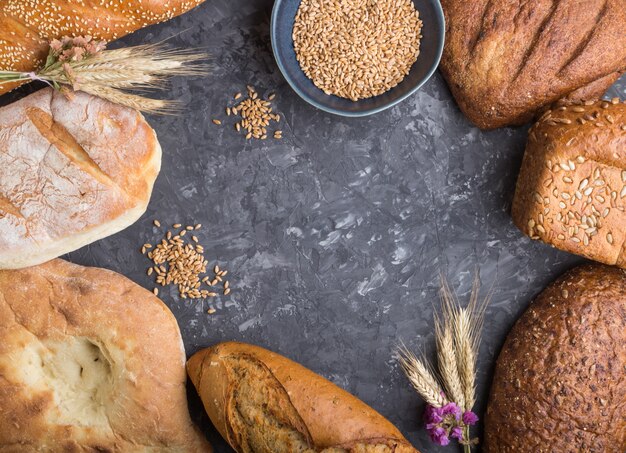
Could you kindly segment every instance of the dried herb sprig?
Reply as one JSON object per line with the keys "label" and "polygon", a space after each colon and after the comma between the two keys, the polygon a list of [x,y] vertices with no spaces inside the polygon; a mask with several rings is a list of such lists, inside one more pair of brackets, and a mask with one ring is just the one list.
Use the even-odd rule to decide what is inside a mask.
{"label": "dried herb sprig", "polygon": [[[471,446],[477,444],[479,440],[470,438],[470,426],[477,422],[478,418],[472,410],[476,400],[475,383],[477,359],[481,333],[486,307],[490,298],[490,292],[484,300],[479,300],[479,281],[476,275],[468,305],[464,309],[460,304],[444,278],[442,278],[440,294],[442,306],[441,314],[435,314],[435,332],[437,351],[438,374],[433,372],[433,368],[425,358],[419,358],[402,345],[398,348],[397,356],[411,384],[419,394],[428,404],[425,414],[426,427],[433,442],[443,445],[448,445],[451,437],[457,439],[467,453],[471,451]],[[434,397],[438,393],[440,398]]]}
{"label": "dried herb sprig", "polygon": [[67,93],[80,90],[116,103],[149,113],[170,113],[177,110],[179,106],[176,101],[156,99],[129,92],[129,90],[145,91],[164,88],[167,77],[201,75],[207,72],[206,65],[199,63],[207,58],[205,54],[197,51],[181,49],[170,49],[161,44],[149,44],[106,51],[104,41],[94,41],[90,36],[73,38],[67,37],[50,42],[50,49],[45,63],[42,68],[34,72],[0,71],[0,84],[21,81],[39,80]]}

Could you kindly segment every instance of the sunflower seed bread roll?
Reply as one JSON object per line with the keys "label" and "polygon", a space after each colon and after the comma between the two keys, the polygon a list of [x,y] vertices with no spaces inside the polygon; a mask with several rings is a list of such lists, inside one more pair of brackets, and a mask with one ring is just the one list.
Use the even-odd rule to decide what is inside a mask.
{"label": "sunflower seed bread roll", "polygon": [[440,68],[460,108],[473,123],[484,130],[526,123],[545,107],[562,98],[581,100],[598,99],[626,70],[626,9],[624,0],[537,0],[526,2],[503,0],[441,0],[446,19],[446,41]]}
{"label": "sunflower seed bread roll", "polygon": [[626,268],[626,104],[615,99],[611,101],[587,102],[579,105],[563,106],[547,111],[531,129],[513,201],[512,212],[513,221],[524,234],[568,252],[577,254],[599,262]]}
{"label": "sunflower seed bread roll", "polygon": [[185,352],[177,322],[170,310],[153,294],[121,275],[106,269],[85,267],[57,259],[41,265],[18,270],[0,270],[0,453],[211,453],[211,446],[192,422],[187,407]]}
{"label": "sunflower seed bread roll", "polygon": [[[98,40],[111,41],[149,25],[168,20],[185,12],[200,4],[205,0],[87,0],[76,1],[55,0],[1,0],[0,5],[0,70],[5,70],[29,72],[34,70],[44,62],[48,52],[48,43],[53,39],[58,39],[64,36],[90,36]],[[0,88],[0,94],[7,92],[20,84],[2,84]]]}
{"label": "sunflower seed bread roll", "polygon": [[153,185],[160,169],[161,149],[154,131],[137,111],[79,92],[74,93],[70,99],[52,88],[47,88],[0,109],[0,269],[15,269],[39,264],[115,233],[134,223],[145,211],[151,195]]}
{"label": "sunflower seed bread roll", "polygon": [[290,453],[294,452],[355,453],[418,453],[391,423],[364,403],[315,373],[284,357],[260,347],[236,342],[227,342],[202,350],[191,357],[187,364],[188,373],[202,400],[207,413],[220,433],[238,453]]}
{"label": "sunflower seed bread roll", "polygon": [[554,453],[558,452],[619,453],[626,451],[626,270],[592,263],[574,268],[545,289],[518,320],[508,335],[497,360],[485,421],[485,436],[483,449],[485,453]]}

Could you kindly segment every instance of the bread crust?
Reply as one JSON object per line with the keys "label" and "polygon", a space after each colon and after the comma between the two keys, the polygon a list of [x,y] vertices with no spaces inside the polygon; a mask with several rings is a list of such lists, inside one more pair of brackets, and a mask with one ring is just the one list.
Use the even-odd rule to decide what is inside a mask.
{"label": "bread crust", "polygon": [[83,267],[57,259],[41,265],[20,270],[0,270],[0,452],[70,452],[87,451],[110,452],[211,452],[210,445],[193,426],[187,408],[186,391],[185,354],[176,320],[167,307],[151,293],[117,273],[104,269]]}
{"label": "bread crust", "polygon": [[526,123],[543,107],[569,95],[575,100],[597,99],[626,69],[626,9],[622,0],[537,0],[524,2],[505,0],[441,0],[446,18],[446,42],[440,67],[460,108],[473,123],[484,130]]}
{"label": "bread crust", "polygon": [[594,264],[576,267],[545,289],[522,315],[508,335],[497,361],[485,423],[485,453],[528,453],[569,452],[602,453],[626,451],[626,322],[626,271],[612,267]]}
{"label": "bread crust", "polygon": [[518,180],[512,207],[513,221],[524,234],[552,245],[560,249],[601,262],[626,268],[626,104],[598,101],[585,105],[563,106],[546,112],[530,130],[527,146]]}
{"label": "bread crust", "polygon": [[19,268],[39,264],[119,231],[133,223],[145,212],[161,162],[161,149],[155,133],[139,112],[80,92],[75,93],[71,100],[51,88],[47,88],[0,109],[0,228],[0,268]]}
{"label": "bread crust", "polygon": [[[68,36],[91,36],[98,40],[111,41],[144,27],[171,19],[199,5],[203,0],[83,0],[79,2],[63,0],[2,0],[0,4],[0,70],[33,71],[44,62],[48,52],[48,44],[50,40]],[[0,95],[7,92],[20,84],[6,84],[0,86]]]}
{"label": "bread crust", "polygon": [[[309,436],[317,450],[339,448],[338,452],[365,445],[385,447],[387,452],[406,453],[417,453],[396,427],[378,413],[357,398],[318,375],[296,363],[271,351],[252,345],[234,342],[226,342],[197,352],[188,360],[187,367],[190,378],[202,398],[205,408],[213,423],[222,435],[237,451],[241,451],[229,431],[232,427],[232,416],[228,409],[228,400],[232,398],[234,383],[230,377],[228,359],[246,357],[257,361],[264,365],[283,388],[288,396],[288,400],[304,423],[304,427],[298,425],[295,429],[303,434],[303,439]],[[272,406],[276,401],[268,401],[268,406]]]}

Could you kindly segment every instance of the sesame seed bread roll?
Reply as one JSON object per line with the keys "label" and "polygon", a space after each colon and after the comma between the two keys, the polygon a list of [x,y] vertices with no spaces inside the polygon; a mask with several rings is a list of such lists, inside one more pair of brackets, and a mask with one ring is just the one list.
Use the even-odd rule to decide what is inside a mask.
{"label": "sesame seed bread roll", "polygon": [[[83,0],[79,1],[59,0],[0,0],[0,70],[25,71],[33,71],[44,62],[48,52],[48,44],[50,40],[68,36],[72,37],[89,35],[98,40],[111,41],[144,27],[171,19],[199,5],[205,0]],[[0,95],[9,91],[19,84],[2,84],[0,88]]]}
{"label": "sesame seed bread roll", "polygon": [[121,275],[109,270],[81,266],[58,259],[26,269],[0,271],[0,453],[211,453],[211,446],[191,421],[187,406],[185,352],[177,322],[170,310],[153,294]]}
{"label": "sesame seed bread roll", "polygon": [[154,131],[138,111],[80,92],[74,93],[71,100],[52,88],[46,88],[0,109],[0,269],[13,269],[39,264],[122,230],[133,223],[145,212],[161,162],[161,149]]}
{"label": "sesame seed bread roll", "polygon": [[497,360],[490,397],[486,413],[483,452],[488,453],[622,453],[626,451],[626,270],[598,264],[588,264],[574,268],[546,288],[519,319],[508,335]]}
{"label": "sesame seed bread roll", "polygon": [[187,364],[188,374],[200,395],[207,413],[220,433],[238,453],[316,453],[418,453],[391,423],[364,403],[317,374],[282,356],[257,346],[234,342],[226,342],[200,351],[191,357]]}
{"label": "sesame seed bread roll", "polygon": [[512,207],[513,221],[524,234],[568,252],[580,255],[599,262],[626,268],[626,104],[615,99],[561,107],[547,111],[530,130],[527,146],[518,180]]}

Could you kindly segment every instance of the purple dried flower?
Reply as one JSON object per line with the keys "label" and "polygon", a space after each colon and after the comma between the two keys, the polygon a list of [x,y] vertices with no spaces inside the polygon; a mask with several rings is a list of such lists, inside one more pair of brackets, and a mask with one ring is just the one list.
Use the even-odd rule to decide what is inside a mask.
{"label": "purple dried flower", "polygon": [[464,445],[469,445],[470,440],[465,437],[469,437],[469,426],[475,424],[478,420],[476,414],[471,411],[467,411],[463,412],[459,405],[454,402],[450,402],[441,407],[427,406],[424,413],[424,420],[426,428],[432,441],[437,444],[444,446],[449,444],[451,439],[455,439],[460,443]]}
{"label": "purple dried flower", "polygon": [[453,402],[450,402],[441,408],[442,410],[442,414],[444,417],[448,415],[452,415],[456,421],[459,421],[461,417],[462,411],[460,407]]}
{"label": "purple dried flower", "polygon": [[446,431],[444,428],[439,427],[429,430],[429,434],[432,441],[437,444],[443,446],[448,445],[450,441]]}
{"label": "purple dried flower", "polygon": [[438,408],[430,405],[428,405],[424,413],[424,419],[425,423],[430,424],[440,424],[443,420],[443,415],[442,408]]}
{"label": "purple dried flower", "polygon": [[464,435],[463,432],[463,428],[459,426],[456,426],[452,428],[451,432],[450,437],[454,438],[460,441],[463,440]]}
{"label": "purple dried flower", "polygon": [[462,420],[465,425],[473,425],[477,423],[479,419],[477,415],[471,411],[465,411],[462,416]]}

